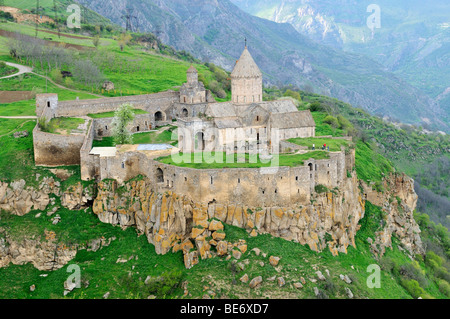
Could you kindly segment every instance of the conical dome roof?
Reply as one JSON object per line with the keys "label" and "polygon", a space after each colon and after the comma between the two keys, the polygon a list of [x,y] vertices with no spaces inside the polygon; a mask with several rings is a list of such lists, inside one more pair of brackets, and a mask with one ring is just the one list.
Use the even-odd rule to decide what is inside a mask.
{"label": "conical dome roof", "polygon": [[262,74],[259,68],[253,59],[250,53],[247,48],[246,46],[240,58],[237,62],[231,75],[233,77],[260,77],[263,75]]}
{"label": "conical dome roof", "polygon": [[187,73],[198,73],[197,69],[196,69],[192,64],[189,69],[188,68]]}

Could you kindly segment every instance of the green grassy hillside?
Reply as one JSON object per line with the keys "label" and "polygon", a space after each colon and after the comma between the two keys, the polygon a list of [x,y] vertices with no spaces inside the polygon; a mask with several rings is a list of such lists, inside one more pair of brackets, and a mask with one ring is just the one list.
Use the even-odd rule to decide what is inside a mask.
{"label": "green grassy hillside", "polygon": [[[432,222],[427,215],[417,213],[416,217],[423,232],[422,238],[427,244],[427,254],[411,260],[403,250],[399,249],[399,240],[393,237],[393,250],[388,249],[384,257],[378,260],[372,255],[367,238],[379,230],[383,215],[381,209],[367,202],[365,216],[360,223],[361,227],[356,237],[356,248],[349,247],[348,253],[333,257],[329,251],[317,253],[302,245],[265,234],[250,238],[246,231],[232,226],[224,226],[228,241],[247,240],[248,250],[241,259],[247,261],[242,271],[233,261],[220,258],[204,260],[189,270],[184,269],[182,252],[157,255],[144,236],[138,236],[132,227],[126,230],[101,223],[91,210],[72,211],[58,208],[61,222],[55,225],[46,213],[56,207],[60,207],[60,198],[52,195],[55,201],[46,211],[35,210],[21,217],[0,211],[0,239],[10,236],[14,240],[43,237],[51,231],[56,237],[56,242],[63,247],[81,246],[100,238],[113,239],[110,245],[97,251],[80,250],[72,263],[81,266],[82,287],[68,294],[65,298],[102,298],[105,293],[110,293],[110,298],[146,298],[151,295],[160,298],[202,298],[206,293],[212,298],[347,298],[346,288],[350,289],[356,298],[446,298],[450,297],[449,280],[450,243],[447,229]],[[301,91],[301,109],[310,108],[317,123],[317,135],[353,135],[356,146],[356,171],[359,178],[374,183],[375,188],[382,177],[397,169],[411,170],[420,168],[411,158],[428,161],[435,157],[445,155],[448,139],[437,142],[431,138],[439,135],[425,135],[417,141],[424,150],[434,148],[431,153],[411,152],[415,149],[408,141],[410,135],[393,126],[339,101]],[[99,68],[105,78],[115,80],[116,92],[94,92],[105,95],[119,95],[124,93],[155,92],[176,87],[185,81],[185,72],[191,63],[172,54],[146,50],[137,43],[120,50],[117,40],[104,38],[105,49],[75,52],[78,58],[89,60]],[[80,179],[79,167],[66,168],[74,175],[66,181],[59,180],[48,168],[34,166],[32,136],[35,120],[0,119],[0,179],[7,182],[24,178],[29,186],[37,186],[36,175],[54,177],[65,189]],[[64,281],[68,278],[67,266],[52,272],[37,271],[31,264],[9,266],[0,269],[0,298],[64,298]],[[55,86],[34,75],[0,81],[0,90],[33,90],[37,92],[57,92],[63,99],[92,97],[93,88],[76,79],[71,83],[62,82],[65,86],[82,91],[81,93]],[[203,78],[213,83],[218,82],[229,96],[223,72],[208,64],[194,63]],[[251,279],[260,275],[266,278],[273,276],[283,276],[288,284],[280,288],[276,282],[264,281],[260,289],[253,290],[238,280],[246,272]],[[33,114],[33,100],[1,105],[3,114]],[[374,264],[381,266],[381,288],[371,290],[366,284],[368,266]],[[384,141],[388,133],[395,135],[409,151],[405,160],[395,156],[399,146],[387,147],[393,143]],[[270,256],[281,256],[280,266],[275,269],[267,262]],[[314,282],[317,270],[330,273],[326,280]],[[283,94],[281,90],[268,90],[265,98],[275,98]],[[14,132],[24,130],[31,134],[27,137],[17,139],[12,136]],[[307,280],[302,289],[297,289],[292,286],[303,277]],[[46,66],[37,63],[34,71],[45,75]],[[342,274],[347,275],[353,283],[347,284],[338,277]],[[106,65],[101,54],[114,60],[114,65]],[[255,256],[252,248],[260,248],[266,255]],[[141,138],[154,141],[158,138],[149,134]],[[153,279],[149,285],[143,284],[148,275]],[[313,287],[318,287],[320,294],[316,297]],[[55,73],[53,79],[58,82],[61,78]],[[66,70],[73,71],[69,62]],[[29,291],[32,285],[36,286],[34,292]],[[187,285],[188,295],[182,289]],[[4,54],[5,60],[12,59]],[[119,258],[128,262],[118,262]]]}

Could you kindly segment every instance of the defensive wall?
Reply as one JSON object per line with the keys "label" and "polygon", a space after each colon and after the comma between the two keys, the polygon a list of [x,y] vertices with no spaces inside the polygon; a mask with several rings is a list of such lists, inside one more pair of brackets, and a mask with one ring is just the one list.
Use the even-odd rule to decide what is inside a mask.
{"label": "defensive wall", "polygon": [[148,177],[157,192],[163,193],[169,191],[191,198],[197,202],[207,203],[211,202],[244,204],[251,206],[281,206],[289,204],[309,204],[316,185],[323,185],[330,189],[337,187],[346,179],[346,170],[351,171],[354,155],[354,150],[329,153],[330,158],[321,160],[310,159],[304,162],[303,166],[291,167],[245,168],[201,169],[188,168],[165,164],[156,160],[157,158],[168,154],[147,153],[138,151],[119,151],[113,156],[90,155],[91,172],[97,172],[97,178],[101,180],[112,179],[123,182],[140,175]]}
{"label": "defensive wall", "polygon": [[80,150],[84,143],[86,137],[84,134],[80,135],[61,135],[48,133],[41,131],[38,123],[33,130],[33,140],[35,164],[39,166],[57,166],[80,165]]}

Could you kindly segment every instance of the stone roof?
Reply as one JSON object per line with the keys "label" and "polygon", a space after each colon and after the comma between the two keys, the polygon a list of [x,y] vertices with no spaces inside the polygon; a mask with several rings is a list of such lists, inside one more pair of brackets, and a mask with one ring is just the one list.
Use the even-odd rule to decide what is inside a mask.
{"label": "stone roof", "polygon": [[271,115],[272,128],[288,129],[289,128],[312,127],[316,127],[315,122],[309,110],[304,111],[299,111],[287,113],[276,113]]}
{"label": "stone roof", "polygon": [[197,69],[196,69],[192,64],[189,69],[188,68],[187,73],[198,73]]}
{"label": "stone roof", "polygon": [[262,102],[259,104],[269,112],[272,113],[287,113],[294,112],[298,111],[298,110],[294,103],[290,100],[275,100],[277,101],[272,101]]}
{"label": "stone roof", "polygon": [[206,110],[207,115],[211,116],[215,118],[222,117],[235,117],[237,116],[234,105],[230,102],[223,102],[221,103],[213,103],[209,104],[207,111]]}
{"label": "stone roof", "polygon": [[246,46],[240,58],[237,62],[231,74],[232,77],[262,77],[262,74],[259,68],[253,59],[250,53],[247,48]]}
{"label": "stone roof", "polygon": [[217,128],[221,129],[232,128],[238,128],[243,127],[241,120],[237,117],[230,117],[226,118],[218,118],[214,119],[215,125],[216,123]]}

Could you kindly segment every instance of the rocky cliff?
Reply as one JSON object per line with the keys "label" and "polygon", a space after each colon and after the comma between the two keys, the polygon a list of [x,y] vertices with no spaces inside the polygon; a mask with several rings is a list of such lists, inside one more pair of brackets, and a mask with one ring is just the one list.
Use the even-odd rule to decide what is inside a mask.
{"label": "rocky cliff", "polygon": [[412,255],[425,253],[420,236],[420,229],[414,218],[413,213],[416,206],[418,197],[414,190],[414,181],[406,175],[402,174],[393,174],[383,180],[383,185],[384,193],[377,192],[364,183],[361,183],[365,193],[366,199],[375,205],[381,207],[386,216],[384,222],[383,228],[376,233],[376,238],[370,239],[372,252],[379,256],[383,255],[387,247],[392,248],[392,236],[395,235],[400,241],[403,247]]}
{"label": "rocky cliff", "polygon": [[[58,183],[48,178],[36,188],[26,187],[23,181],[8,184],[0,183],[0,208],[20,216],[28,213],[32,209],[45,210],[51,201],[50,194],[60,195],[61,205],[71,210],[85,208],[92,205],[92,210],[102,222],[123,227],[135,227],[138,233],[145,235],[158,254],[165,254],[171,251],[184,250],[186,267],[192,267],[200,257],[204,259],[219,254],[235,254],[235,248],[244,244],[224,242],[223,223],[246,229],[251,236],[266,233],[305,245],[318,252],[328,248],[334,255],[347,252],[348,245],[355,247],[355,236],[360,227],[359,222],[364,217],[366,200],[381,208],[386,215],[381,230],[377,231],[374,238],[368,238],[373,253],[377,256],[383,256],[386,247],[392,247],[392,236],[397,236],[402,245],[411,255],[423,253],[420,230],[413,217],[417,199],[413,186],[413,180],[405,175],[393,174],[384,180],[384,193],[375,192],[369,185],[357,180],[356,173],[343,181],[338,189],[313,195],[310,204],[303,206],[281,207],[250,207],[224,203],[211,202],[207,204],[200,204],[189,198],[171,192],[155,193],[149,180],[142,178],[119,185],[116,181],[110,180],[98,183],[95,196],[92,185],[84,188],[80,182],[62,191]],[[38,269],[49,270],[60,268],[73,258],[80,247],[67,247],[55,240],[55,234],[45,231],[45,238],[26,238],[20,241],[12,239],[4,230],[0,229],[0,268],[10,263],[19,264],[30,262]],[[216,251],[210,252],[211,245],[216,246]]]}
{"label": "rocky cliff", "polygon": [[135,226],[139,232],[146,235],[149,242],[155,245],[157,253],[164,254],[177,244],[187,239],[195,240],[197,236],[210,237],[209,225],[212,220],[217,220],[235,226],[246,229],[254,235],[258,233],[269,233],[275,236],[305,244],[315,251],[320,251],[328,247],[333,253],[346,252],[348,245],[355,246],[354,237],[359,227],[358,223],[364,214],[364,202],[359,194],[357,179],[354,176],[345,180],[339,191],[316,194],[310,205],[291,207],[257,207],[237,206],[230,203],[218,203],[212,202],[206,205],[199,204],[188,198],[169,192],[162,194],[158,194],[153,191],[150,183],[144,179],[127,183],[119,187],[115,181],[102,182],[98,186],[98,193],[93,205],[93,210],[103,222],[120,225],[124,227]]}

